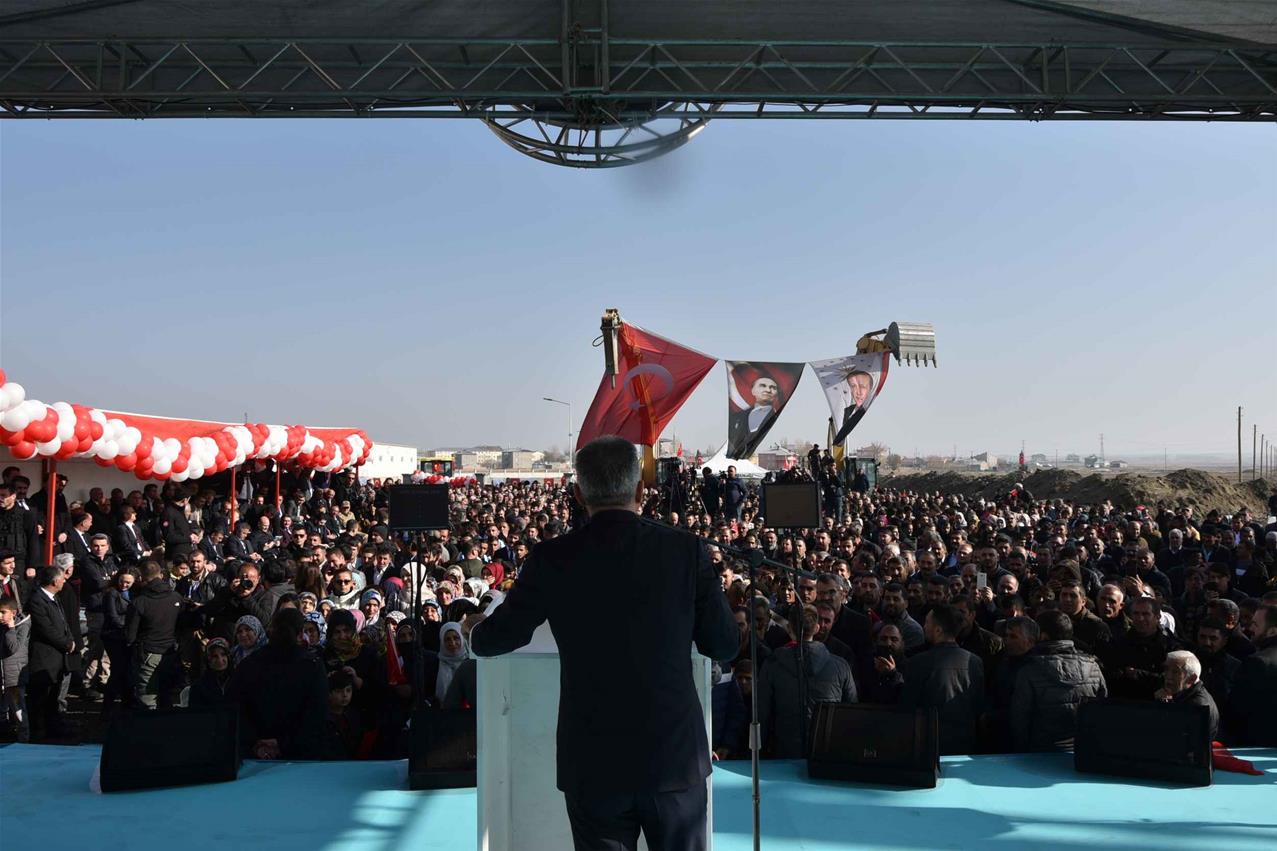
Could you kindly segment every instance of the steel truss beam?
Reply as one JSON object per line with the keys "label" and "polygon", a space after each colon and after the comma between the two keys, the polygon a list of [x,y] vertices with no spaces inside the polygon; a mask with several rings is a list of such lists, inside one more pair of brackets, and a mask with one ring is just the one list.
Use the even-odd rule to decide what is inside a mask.
{"label": "steel truss beam", "polygon": [[831,119],[874,118],[1277,120],[1277,48],[1171,43],[1155,46],[1060,44],[681,41],[608,38],[604,32],[578,31],[562,39],[336,39],[0,40],[0,115],[12,118],[345,117],[478,118],[489,121],[542,120],[586,128],[701,113],[716,120],[751,118]]}

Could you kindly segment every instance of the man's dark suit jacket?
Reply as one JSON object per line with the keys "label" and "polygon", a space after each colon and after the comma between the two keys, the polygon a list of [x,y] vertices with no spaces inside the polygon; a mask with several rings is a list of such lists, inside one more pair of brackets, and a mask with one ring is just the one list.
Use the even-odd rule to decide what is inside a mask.
{"label": "man's dark suit jacket", "polygon": [[753,409],[749,408],[741,411],[734,411],[729,414],[729,428],[727,458],[739,458],[748,457],[756,447],[759,437],[763,436],[776,420],[778,413],[774,410],[764,418],[762,423],[757,431],[751,432],[748,424],[749,416]]}
{"label": "man's dark suit jacket", "polygon": [[138,564],[142,557],[142,552],[149,548],[141,530],[141,526],[135,521],[132,530],[122,522],[117,526],[114,543],[116,556],[124,564]]}
{"label": "man's dark suit jacket", "polygon": [[50,600],[40,588],[36,586],[25,603],[32,620],[29,649],[29,668],[32,674],[43,673],[55,677],[70,669],[68,662],[68,645],[74,644],[75,640],[60,600]]}
{"label": "man's dark suit jacket", "polygon": [[[691,653],[693,641],[700,653],[723,662],[736,656],[739,642],[734,619],[702,542],[688,534],[643,523],[632,511],[610,510],[596,513],[584,528],[537,545],[502,604],[471,633],[472,648],[478,656],[496,656],[527,645],[536,627],[548,619],[557,644],[561,663],[557,748],[558,788],[570,794],[601,790],[621,794],[644,794],[693,788],[711,772],[706,731],[692,676]],[[626,588],[622,595],[604,595],[602,586]]]}

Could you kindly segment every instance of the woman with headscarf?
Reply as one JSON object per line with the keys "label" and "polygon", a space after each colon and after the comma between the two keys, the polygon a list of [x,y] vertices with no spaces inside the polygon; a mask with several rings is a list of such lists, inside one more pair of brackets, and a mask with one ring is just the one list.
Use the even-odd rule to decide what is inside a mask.
{"label": "woman with headscarf", "polygon": [[197,708],[220,705],[229,702],[226,691],[232,674],[231,659],[231,649],[228,642],[224,638],[216,637],[208,642],[204,649],[204,671],[191,685],[188,700],[188,707]]}
{"label": "woman with headscarf", "polygon": [[378,589],[369,589],[362,594],[360,602],[360,609],[365,618],[364,629],[378,624],[384,604],[384,597]]}
{"label": "woman with headscarf", "polygon": [[303,614],[304,619],[303,628],[303,642],[308,646],[317,651],[321,650],[325,642],[327,625],[322,615],[316,611],[311,611]]}
{"label": "woman with headscarf", "polygon": [[326,638],[322,654],[327,671],[348,669],[353,676],[355,692],[354,701],[365,723],[375,723],[380,717],[379,711],[384,698],[385,684],[385,663],[369,645],[361,638],[362,614],[356,611],[335,608],[328,616]]}
{"label": "woman with headscarf", "polygon": [[231,662],[237,666],[247,657],[265,645],[267,638],[265,631],[259,619],[252,615],[243,615],[236,622],[234,633],[236,645],[231,651]]}
{"label": "woman with headscarf", "polygon": [[488,583],[489,589],[496,588],[503,582],[505,573],[505,566],[500,562],[494,561],[482,567],[479,578]]}
{"label": "woman with headscarf", "polygon": [[[440,629],[440,650],[435,656],[433,665],[427,660],[425,684],[435,706],[442,706],[448,694],[454,678],[464,662],[469,659],[468,649],[465,644],[460,625],[455,622],[447,622]],[[429,676],[432,666],[435,670],[435,676],[432,684]]]}

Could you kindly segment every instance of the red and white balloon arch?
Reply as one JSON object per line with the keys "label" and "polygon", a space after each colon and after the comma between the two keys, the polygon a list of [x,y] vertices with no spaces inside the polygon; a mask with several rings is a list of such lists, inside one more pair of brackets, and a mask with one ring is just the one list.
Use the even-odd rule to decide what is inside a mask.
{"label": "red and white balloon arch", "polygon": [[255,459],[288,462],[310,469],[333,471],[365,463],[373,443],[362,430],[255,424],[232,424],[173,419],[103,411],[89,407],[61,402],[50,404],[27,398],[25,389],[0,371],[0,441],[17,460],[91,458],[100,466],[117,468],[141,478],[170,479],[180,482],[217,473]]}

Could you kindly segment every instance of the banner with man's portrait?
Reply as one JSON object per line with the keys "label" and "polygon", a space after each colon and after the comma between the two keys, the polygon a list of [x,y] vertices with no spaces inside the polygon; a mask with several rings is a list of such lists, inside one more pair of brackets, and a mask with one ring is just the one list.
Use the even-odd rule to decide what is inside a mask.
{"label": "banner with man's portrait", "polygon": [[806,364],[800,363],[741,361],[726,360],[725,364],[728,372],[728,437],[725,456],[732,459],[746,459],[753,455],[761,444],[782,410],[792,397]]}
{"label": "banner with man's portrait", "polygon": [[857,425],[881,391],[887,378],[891,354],[886,351],[810,362],[825,393],[836,429],[832,444],[840,444]]}

